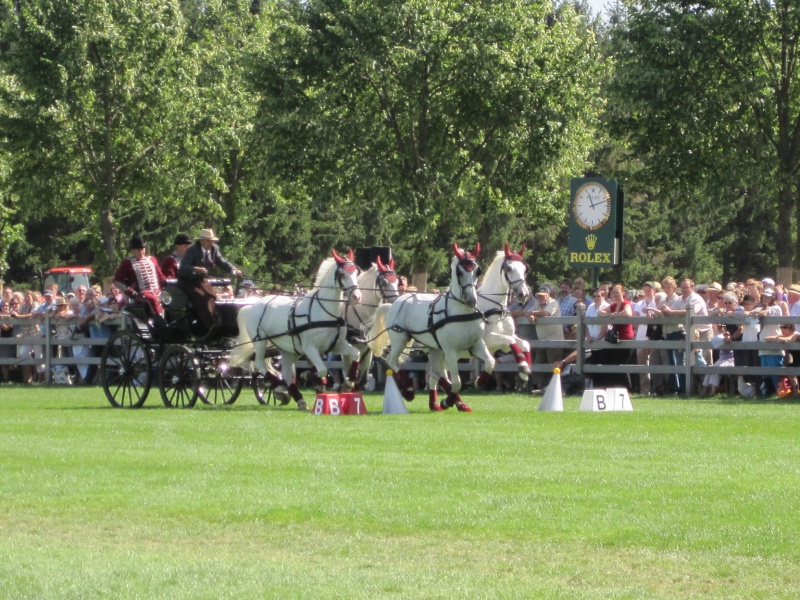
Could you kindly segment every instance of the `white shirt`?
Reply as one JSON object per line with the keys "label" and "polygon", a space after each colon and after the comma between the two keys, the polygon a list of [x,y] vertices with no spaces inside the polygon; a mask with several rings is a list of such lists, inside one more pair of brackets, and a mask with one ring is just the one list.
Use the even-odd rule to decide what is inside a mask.
{"label": "white shirt", "polygon": [[[589,335],[594,339],[598,339],[602,337],[608,329],[608,325],[592,324],[586,326]],[[606,310],[610,305],[605,299],[599,306],[594,302],[587,306],[585,314],[585,317],[598,317],[598,310]]]}
{"label": "white shirt", "polygon": [[[645,299],[641,300],[634,305],[633,310],[634,316],[645,317],[649,314],[644,310],[647,308],[656,308],[657,304],[654,297],[649,302]],[[647,324],[638,326],[635,339],[638,340],[646,340]]]}

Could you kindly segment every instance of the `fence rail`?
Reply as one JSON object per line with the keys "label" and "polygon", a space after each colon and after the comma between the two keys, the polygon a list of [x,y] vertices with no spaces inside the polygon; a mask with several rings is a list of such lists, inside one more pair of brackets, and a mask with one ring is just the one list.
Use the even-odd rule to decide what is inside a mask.
{"label": "fence rail", "polygon": [[[604,341],[588,342],[579,334],[577,340],[545,341],[536,339],[534,325],[518,325],[520,336],[529,341],[533,349],[556,348],[577,353],[574,372],[590,376],[595,373],[662,374],[678,374],[686,377],[686,393],[692,395],[694,376],[708,374],[758,376],[800,376],[800,364],[781,367],[735,367],[734,373],[730,367],[698,366],[689,359],[694,351],[714,348],[713,342],[696,340],[689,333],[684,340],[671,341],[665,340],[624,340],[615,345]],[[100,365],[99,351],[106,344],[107,338],[90,338],[64,339],[53,336],[53,322],[49,314],[41,321],[37,321],[0,317],[0,321],[17,325],[43,325],[48,334],[44,337],[20,337],[0,338],[0,346],[18,346],[27,345],[42,347],[41,359],[22,357],[0,358],[0,365],[45,365],[45,383],[51,383],[51,367],[55,365]],[[581,333],[586,325],[633,324],[634,326],[651,324],[682,325],[685,331],[690,332],[699,325],[744,325],[745,317],[737,315],[720,317],[696,316],[687,313],[685,317],[603,317],[586,318],[586,316],[537,318],[536,323],[546,325],[576,326]],[[684,353],[686,365],[599,365],[586,363],[586,351],[614,348],[665,350],[675,350]],[[733,341],[718,349],[739,350],[771,350],[800,351],[800,342],[749,342]],[[54,348],[59,346],[97,348],[93,356],[63,357],[54,356]],[[800,324],[800,317],[760,317],[759,321],[762,327],[769,324]],[[461,364],[459,371],[476,375],[484,368],[480,361],[475,359]],[[409,370],[421,371],[427,369],[427,362],[409,362],[403,366]],[[516,364],[497,364],[495,370],[499,372],[517,372]],[[552,364],[535,364],[530,366],[533,372],[551,372]],[[105,324],[118,327],[124,325],[124,316],[116,320],[108,320]],[[331,368],[342,368],[342,361],[332,360],[325,363]],[[301,361],[298,366],[303,369],[308,365]]]}

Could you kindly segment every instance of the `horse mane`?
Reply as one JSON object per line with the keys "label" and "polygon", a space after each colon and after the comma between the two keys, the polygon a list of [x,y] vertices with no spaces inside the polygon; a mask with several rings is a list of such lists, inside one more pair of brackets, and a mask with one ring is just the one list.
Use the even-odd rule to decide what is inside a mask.
{"label": "horse mane", "polygon": [[[362,271],[359,275],[357,279],[360,288],[373,287],[377,278],[377,265],[374,263],[372,263],[369,269]],[[367,283],[368,281],[371,285],[369,286],[363,285]]]}
{"label": "horse mane", "polygon": [[504,283],[501,276],[501,269],[505,255],[504,251],[498,251],[494,259],[484,274],[482,283],[481,284],[481,289],[496,290],[502,290],[504,287]]}
{"label": "horse mane", "polygon": [[319,268],[313,284],[313,289],[318,289],[322,287],[332,270],[336,268],[336,260],[332,257],[327,257],[322,263]]}

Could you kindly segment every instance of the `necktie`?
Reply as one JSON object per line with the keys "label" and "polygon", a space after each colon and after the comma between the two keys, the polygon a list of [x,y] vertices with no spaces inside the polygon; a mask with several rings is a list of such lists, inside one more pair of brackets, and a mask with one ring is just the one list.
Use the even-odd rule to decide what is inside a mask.
{"label": "necktie", "polygon": [[205,250],[205,255],[204,260],[206,265],[210,265],[211,264],[211,260],[210,253],[208,250]]}

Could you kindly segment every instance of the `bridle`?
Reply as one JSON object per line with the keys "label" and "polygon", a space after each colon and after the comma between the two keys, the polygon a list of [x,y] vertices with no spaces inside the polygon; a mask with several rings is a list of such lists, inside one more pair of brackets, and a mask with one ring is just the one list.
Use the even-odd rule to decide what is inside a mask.
{"label": "bridle", "polygon": [[[480,274],[480,268],[477,264],[476,260],[468,258],[459,258],[456,267],[456,281],[459,291],[459,295],[451,294],[456,301],[466,304],[464,300],[467,294],[467,290],[471,288],[475,289],[478,278]],[[462,282],[462,274],[469,273],[471,274],[476,271],[468,283]]]}
{"label": "bridle", "polygon": [[509,293],[517,297],[521,296],[521,289],[525,284],[528,271],[528,266],[526,263],[522,262],[524,269],[522,277],[512,281],[508,275],[515,270],[511,267],[510,263],[519,259],[512,257],[506,257],[502,263],[501,270],[504,279],[509,288]]}
{"label": "bridle", "polygon": [[391,284],[397,282],[398,278],[394,270],[379,271],[376,280],[376,285],[381,299],[383,303],[389,303],[399,295],[396,287],[392,288]]}

